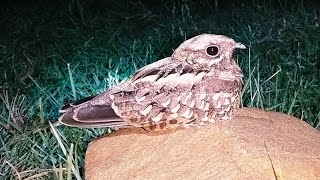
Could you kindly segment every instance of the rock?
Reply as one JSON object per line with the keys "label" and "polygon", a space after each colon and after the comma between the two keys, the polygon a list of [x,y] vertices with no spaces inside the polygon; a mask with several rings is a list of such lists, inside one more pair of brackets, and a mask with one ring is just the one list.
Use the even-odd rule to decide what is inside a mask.
{"label": "rock", "polygon": [[232,121],[218,123],[198,128],[191,128],[151,132],[147,132],[138,128],[120,130],[105,137],[93,141],[89,146],[86,154],[85,167],[85,173],[86,179],[93,180],[118,179],[320,179],[320,133],[302,120],[281,113],[267,112],[257,109],[241,108]]}

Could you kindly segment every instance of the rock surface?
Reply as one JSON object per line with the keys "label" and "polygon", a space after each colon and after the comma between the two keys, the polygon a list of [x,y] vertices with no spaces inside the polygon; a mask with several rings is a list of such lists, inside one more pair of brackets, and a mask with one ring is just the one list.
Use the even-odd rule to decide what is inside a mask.
{"label": "rock surface", "polygon": [[320,133],[303,121],[281,113],[267,112],[257,109],[241,108],[232,121],[195,128],[179,129],[154,132],[147,132],[139,128],[120,130],[105,137],[96,140],[89,145],[86,155],[85,172],[86,179],[93,180],[120,179],[320,179]]}

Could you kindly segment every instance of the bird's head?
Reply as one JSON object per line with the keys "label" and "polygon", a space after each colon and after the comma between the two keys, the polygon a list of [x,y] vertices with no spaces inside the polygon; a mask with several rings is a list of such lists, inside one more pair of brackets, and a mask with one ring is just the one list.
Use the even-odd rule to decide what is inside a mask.
{"label": "bird's head", "polygon": [[220,66],[218,65],[228,66],[228,64],[234,64],[235,62],[234,58],[232,57],[235,49],[245,49],[246,47],[242,44],[236,42],[232,39],[222,35],[208,34],[203,34],[194,37],[182,43],[173,53],[172,58],[180,61],[184,61],[192,65],[202,67],[210,68],[214,66]]}

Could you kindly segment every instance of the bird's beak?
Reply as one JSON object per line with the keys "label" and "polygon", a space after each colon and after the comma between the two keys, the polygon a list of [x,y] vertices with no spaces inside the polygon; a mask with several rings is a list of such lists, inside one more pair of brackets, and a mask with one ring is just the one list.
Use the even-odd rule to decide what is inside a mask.
{"label": "bird's beak", "polygon": [[235,48],[244,49],[246,49],[246,46],[242,44],[239,42],[235,44]]}

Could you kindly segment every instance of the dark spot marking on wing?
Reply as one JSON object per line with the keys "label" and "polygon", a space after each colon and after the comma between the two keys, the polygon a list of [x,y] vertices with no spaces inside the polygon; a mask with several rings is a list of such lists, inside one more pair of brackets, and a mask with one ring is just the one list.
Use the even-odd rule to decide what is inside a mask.
{"label": "dark spot marking on wing", "polygon": [[198,84],[193,84],[191,88],[192,92],[193,91],[196,89],[197,85]]}
{"label": "dark spot marking on wing", "polygon": [[180,70],[184,68],[182,64],[178,64],[175,69]]}
{"label": "dark spot marking on wing", "polygon": [[139,123],[141,120],[138,118],[132,118],[129,120],[133,123]]}
{"label": "dark spot marking on wing", "polygon": [[141,127],[143,130],[148,131],[150,130],[145,129],[147,128]]}
{"label": "dark spot marking on wing", "polygon": [[171,69],[168,73],[168,75],[177,73],[176,69]]}
{"label": "dark spot marking on wing", "polygon": [[146,92],[143,96],[147,96],[150,95],[150,92]]}
{"label": "dark spot marking on wing", "polygon": [[185,66],[187,67],[183,68],[180,74],[181,75],[189,73],[193,73],[195,71],[189,66]]}
{"label": "dark spot marking on wing", "polygon": [[175,119],[171,120],[170,119],[169,124],[177,124],[177,120]]}
{"label": "dark spot marking on wing", "polygon": [[156,90],[156,95],[157,95],[164,92],[167,93],[173,93],[177,91],[176,88],[171,88],[165,85],[163,85],[157,92]]}
{"label": "dark spot marking on wing", "polygon": [[133,91],[121,91],[117,92],[111,94],[113,95],[119,95],[121,97],[126,96],[130,96],[135,94],[137,92]]}
{"label": "dark spot marking on wing", "polygon": [[155,80],[157,81],[158,79],[167,77],[169,75],[177,73],[177,70],[172,68],[170,71],[164,71],[159,73],[159,77]]}
{"label": "dark spot marking on wing", "polygon": [[153,105],[158,105],[158,103],[153,101],[148,105],[150,105],[155,106]]}
{"label": "dark spot marking on wing", "polygon": [[149,127],[150,130],[155,130],[157,127],[157,125],[152,125],[150,126]]}
{"label": "dark spot marking on wing", "polygon": [[200,69],[202,70],[198,70],[196,71],[196,75],[197,75],[203,72],[208,73],[209,73],[209,70],[205,69]]}
{"label": "dark spot marking on wing", "polygon": [[167,124],[164,122],[159,124],[160,128],[160,129],[164,129],[165,128]]}
{"label": "dark spot marking on wing", "polygon": [[159,110],[161,111],[159,112],[163,112],[162,113],[166,111],[167,108],[163,108]]}
{"label": "dark spot marking on wing", "polygon": [[158,76],[155,80],[156,81],[160,79],[161,78],[166,76],[165,71],[159,71]]}

